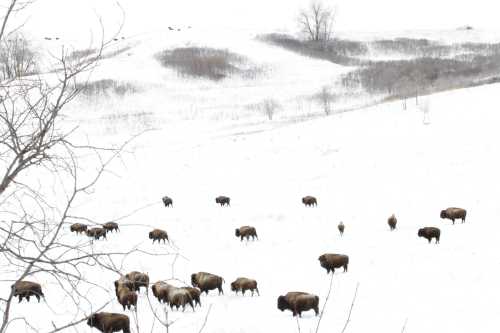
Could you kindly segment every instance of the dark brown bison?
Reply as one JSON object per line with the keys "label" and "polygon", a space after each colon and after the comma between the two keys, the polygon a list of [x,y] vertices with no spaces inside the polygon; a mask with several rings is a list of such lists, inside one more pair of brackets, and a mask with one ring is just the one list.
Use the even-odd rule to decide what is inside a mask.
{"label": "dark brown bison", "polygon": [[258,239],[257,233],[255,228],[250,226],[243,226],[235,230],[235,236],[241,238],[241,240],[242,242],[245,237],[248,241],[251,236],[253,241],[256,237]]}
{"label": "dark brown bison", "polygon": [[462,208],[452,207],[451,207],[441,211],[440,216],[443,219],[448,219],[452,220],[453,224],[455,223],[455,219],[461,219],[463,224],[465,222],[466,216],[466,210]]}
{"label": "dark brown bison", "polygon": [[226,196],[218,196],[215,200],[217,204],[220,204],[220,206],[230,206],[230,198]]}
{"label": "dark brown bison", "polygon": [[203,294],[204,291],[207,295],[210,290],[218,289],[219,294],[224,294],[222,287],[224,280],[222,277],[209,273],[203,272],[199,272],[191,275],[191,283],[193,287],[198,287]]}
{"label": "dark brown bison", "polygon": [[337,225],[339,226],[337,226],[341,236],[343,235],[345,228],[345,224],[344,226],[343,222],[341,222]]}
{"label": "dark brown bison", "polygon": [[337,268],[343,267],[345,273],[348,270],[349,258],[347,255],[339,254],[328,254],[328,253],[320,256],[318,259],[320,262],[321,267],[325,268],[327,271],[327,275],[331,270],[333,274],[335,270],[335,268]]}
{"label": "dark brown bison", "polygon": [[311,196],[306,196],[302,198],[302,203],[306,206],[317,206],[317,199],[315,197]]}
{"label": "dark brown bison", "polygon": [[439,243],[440,237],[440,229],[435,227],[425,227],[418,230],[418,235],[419,237],[423,237],[427,239],[429,243],[431,242],[432,238],[435,238],[436,240],[436,244]]}
{"label": "dark brown bison", "polygon": [[119,231],[119,227],[117,223],[113,222],[108,222],[104,224],[103,223],[103,228],[107,231],[105,232],[110,232],[114,231],[118,232]]}
{"label": "dark brown bison", "polygon": [[168,303],[168,294],[170,289],[175,288],[175,287],[163,281],[159,281],[154,283],[151,287],[153,294],[158,300],[160,303],[165,302],[163,303]]}
{"label": "dark brown bison", "polygon": [[107,239],[106,234],[106,230],[103,228],[99,227],[95,227],[86,231],[86,235],[95,239],[98,240],[102,237],[105,239]]}
{"label": "dark brown bison", "polygon": [[87,225],[79,223],[75,223],[70,226],[70,231],[72,232],[76,232],[77,234],[84,233],[85,233],[88,227],[87,226]]}
{"label": "dark brown bison", "polygon": [[95,328],[104,333],[110,333],[122,331],[124,333],[130,333],[130,324],[129,317],[123,314],[113,313],[101,312],[99,313],[95,313],[89,316],[87,321],[87,325]]}
{"label": "dark brown bison", "polygon": [[190,294],[192,298],[195,303],[195,305],[199,305],[201,308],[201,300],[200,302],[201,291],[197,288],[186,286],[188,287],[184,287],[180,288],[183,289],[187,290]]}
{"label": "dark brown bison", "polygon": [[392,231],[395,229],[396,229],[397,220],[394,214],[392,214],[388,219],[388,224],[390,228],[391,232]]}
{"label": "dark brown bison", "polygon": [[123,307],[123,311],[126,308],[130,310],[131,306],[133,306],[137,309],[137,299],[138,297],[136,293],[130,289],[124,286],[122,286],[117,288],[117,297],[119,302]]}
{"label": "dark brown bison", "polygon": [[13,290],[13,297],[18,297],[20,303],[24,297],[29,303],[31,295],[32,296],[36,297],[39,303],[41,297],[45,297],[42,291],[41,286],[39,283],[28,281],[18,281],[10,286]]}
{"label": "dark brown bison", "polygon": [[299,317],[303,311],[307,311],[313,309],[316,315],[320,314],[319,313],[319,297],[315,295],[303,292],[289,292],[284,296],[279,296],[277,302],[277,306],[280,311],[288,310],[292,311],[294,317],[299,313]]}
{"label": "dark brown bison", "polygon": [[119,302],[119,297],[118,293],[119,289],[123,288],[127,288],[131,290],[134,290],[134,283],[123,276],[119,279],[115,281],[114,280],[115,292],[118,300]]}
{"label": "dark brown bison", "polygon": [[162,239],[164,242],[169,241],[168,235],[166,231],[159,229],[154,229],[153,231],[149,232],[149,239],[153,239],[153,245],[155,241],[158,241],[159,244]]}
{"label": "dark brown bison", "polygon": [[238,277],[235,281],[231,283],[231,290],[235,292],[236,292],[237,295],[240,290],[244,296],[246,290],[251,290],[251,294],[253,297],[254,293],[255,290],[260,297],[260,294],[257,285],[257,281],[255,280],[242,277]]}
{"label": "dark brown bison", "polygon": [[162,199],[162,201],[165,207],[172,207],[173,205],[173,201],[170,197],[166,196],[165,195]]}
{"label": "dark brown bison", "polygon": [[140,287],[145,287],[146,291],[147,294],[148,290],[149,282],[149,277],[147,274],[138,272],[136,270],[125,275],[125,278],[129,280],[133,283],[133,290],[138,291],[140,291]]}

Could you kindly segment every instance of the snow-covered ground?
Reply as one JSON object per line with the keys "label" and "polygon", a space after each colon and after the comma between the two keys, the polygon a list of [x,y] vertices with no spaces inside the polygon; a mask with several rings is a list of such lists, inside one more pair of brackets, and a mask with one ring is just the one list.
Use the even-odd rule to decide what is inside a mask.
{"label": "snow-covered ground", "polygon": [[[177,320],[169,332],[198,332],[211,305],[204,332],[276,332],[315,331],[318,318],[308,311],[297,323],[290,313],[277,310],[276,297],[290,291],[305,291],[318,294],[322,307],[331,281],[317,258],[325,252],[342,253],[350,256],[349,272],[335,272],[332,291],[319,332],[340,332],[345,323],[357,283],[359,287],[347,332],[400,332],[406,320],[405,332],[497,332],[500,322],[500,262],[497,246],[500,227],[495,218],[500,214],[498,176],[500,168],[499,84],[431,95],[429,124],[423,125],[423,114],[410,99],[406,111],[398,101],[348,113],[277,125],[260,117],[252,123],[236,123],[222,116],[219,121],[200,112],[187,121],[179,121],[188,104],[213,97],[213,109],[245,104],[268,95],[284,100],[312,92],[343,69],[326,62],[309,59],[253,41],[233,45],[236,51],[276,69],[269,76],[255,82],[237,85],[235,79],[221,84],[194,80],[178,80],[173,72],[162,68],[150,57],[159,47],[151,41],[154,47],[146,41],[128,57],[125,53],[97,70],[93,79],[109,77],[137,82],[151,89],[143,94],[110,99],[86,108],[83,100],[70,107],[67,125],[80,124],[79,133],[88,134],[91,142],[101,146],[116,143],[145,128],[154,127],[134,141],[133,150],[112,166],[114,173],[105,175],[95,193],[79,206],[79,211],[103,222],[144,207],[120,222],[121,232],[95,244],[96,250],[122,251],[139,244],[151,252],[163,247],[183,256],[177,258],[136,255],[123,262],[123,273],[134,270],[148,272],[152,281],[174,277],[187,283],[192,272],[205,271],[221,275],[226,280],[223,297],[214,292],[202,297],[202,307],[192,311],[169,313],[169,320]],[[62,297],[57,284],[48,284],[40,277],[49,307],[33,303],[14,304],[12,317],[29,313],[33,325],[44,331],[73,319],[69,300]],[[99,290],[90,291],[96,307],[111,299],[105,311],[124,312],[114,298],[113,282],[118,276],[88,269],[87,273],[109,290],[108,295]],[[138,304],[138,318],[142,332],[165,332],[153,318],[151,307],[163,318],[162,306],[141,292]],[[261,296],[236,296],[230,292],[230,282],[241,276],[257,279]],[[452,224],[439,218],[440,210],[450,206],[464,207],[468,211],[466,224]],[[442,229],[441,243],[436,246],[417,236],[418,227],[436,226]],[[234,236],[234,229],[247,224],[257,227],[259,241],[242,242]],[[168,230],[173,245],[151,245],[147,233],[154,227]],[[303,195],[314,195],[319,199],[317,208],[305,208],[300,201]],[[217,195],[231,196],[231,207],[219,208],[214,200]],[[398,230],[390,232],[386,219],[394,212],[398,219]],[[164,194],[173,197],[174,208],[163,208],[160,199]],[[344,236],[340,238],[336,226],[340,220],[347,226]],[[21,320],[11,329],[29,331]],[[79,324],[77,332],[90,332],[86,324]],[[135,118],[136,111],[146,112],[144,118]],[[66,237],[81,239],[68,231]]]}

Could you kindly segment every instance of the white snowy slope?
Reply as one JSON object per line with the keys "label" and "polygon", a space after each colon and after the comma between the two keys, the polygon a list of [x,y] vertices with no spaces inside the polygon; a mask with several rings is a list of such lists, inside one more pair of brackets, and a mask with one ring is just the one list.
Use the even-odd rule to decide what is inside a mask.
{"label": "white snowy slope", "polygon": [[[219,84],[166,80],[172,87],[163,94],[154,86],[148,99],[134,102],[121,116],[130,114],[144,102],[144,111],[151,112],[151,124],[157,130],[144,133],[133,144],[134,151],[113,165],[113,173],[105,175],[96,192],[84,202],[79,203],[79,212],[103,221],[126,215],[137,208],[146,207],[120,222],[121,232],[95,244],[96,250],[124,250],[139,244],[149,251],[165,247],[182,254],[172,267],[173,257],[133,256],[123,263],[123,273],[134,270],[148,272],[152,282],[173,277],[189,283],[190,273],[205,271],[220,275],[225,279],[223,297],[214,291],[202,296],[202,307],[184,312],[169,312],[169,320],[177,320],[169,332],[198,332],[211,305],[204,333],[278,332],[315,331],[318,319],[309,311],[297,322],[289,311],[281,312],[276,307],[276,297],[290,291],[306,291],[319,295],[322,308],[331,278],[319,264],[318,256],[326,252],[347,254],[350,258],[349,272],[335,271],[332,293],[324,311],[319,332],[340,332],[344,326],[357,283],[359,287],[347,332],[400,332],[406,320],[405,332],[496,332],[500,326],[500,258],[498,253],[499,217],[500,117],[499,84],[431,95],[429,124],[423,125],[423,115],[409,99],[409,110],[402,110],[399,101],[357,111],[276,127],[261,118],[262,126],[231,128],[231,119],[176,121],[168,112],[177,112],[177,105],[166,105],[177,92],[181,102],[193,96],[215,88],[228,103],[238,103],[239,87],[231,86],[233,81]],[[91,142],[104,145],[118,142],[141,130],[132,119],[102,117],[113,113],[104,104],[88,111],[81,101],[68,120],[69,127],[77,121]],[[270,47],[264,60],[272,62],[273,51],[277,58],[290,60],[282,69],[284,74],[271,76],[269,94],[284,99],[305,92],[296,87],[294,76],[305,82],[319,82],[312,73],[321,73],[335,65],[303,58]],[[12,317],[29,313],[34,325],[44,331],[73,319],[69,300],[64,298],[56,284],[48,284],[40,277],[49,307],[34,302],[14,304]],[[156,300],[141,292],[138,303],[138,319],[142,332],[165,332],[151,314],[151,307],[163,316],[163,310]],[[112,298],[105,311],[124,312],[114,298],[113,282],[118,276],[88,269],[86,274],[96,277],[109,292],[91,291],[95,307]],[[258,280],[260,296],[236,296],[230,290],[230,282],[241,276]],[[137,78],[157,80],[175,75],[143,59],[145,66],[129,64]],[[466,224],[439,219],[440,210],[451,206],[467,208]],[[417,236],[417,229],[426,225],[441,228],[441,242],[437,245]],[[154,227],[168,230],[172,245],[151,245],[147,233]],[[233,234],[236,227],[254,225],[259,235],[259,241],[242,242]],[[306,209],[300,201],[305,194],[318,197],[318,207]],[[220,208],[214,201],[217,195],[231,196],[231,207]],[[386,220],[393,212],[398,218],[397,230],[390,232]],[[161,202],[163,194],[174,198],[174,208],[164,208]],[[340,238],[336,226],[340,220],[347,226],[344,236]],[[13,329],[27,331],[23,322],[15,321]],[[91,332],[83,322],[75,329],[79,332]],[[250,100],[251,92],[242,88],[241,97]],[[259,86],[264,80],[252,87],[260,94],[267,89]],[[82,239],[68,231],[66,236],[77,242]],[[260,45],[253,55],[258,56],[266,46]],[[291,58],[299,60],[294,67]]]}

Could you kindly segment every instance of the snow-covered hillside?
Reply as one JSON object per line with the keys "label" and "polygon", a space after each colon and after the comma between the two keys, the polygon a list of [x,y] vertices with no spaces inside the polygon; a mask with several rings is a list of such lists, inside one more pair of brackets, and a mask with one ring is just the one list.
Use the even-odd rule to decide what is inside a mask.
{"label": "snow-covered hillside", "polygon": [[[423,114],[410,99],[406,111],[399,102],[293,123],[272,123],[261,115],[250,124],[210,116],[210,109],[197,110],[186,116],[190,104],[199,105],[206,100],[216,111],[239,116],[238,110],[267,96],[276,97],[288,106],[296,96],[311,94],[345,69],[330,63],[309,59],[250,40],[229,45],[255,62],[274,68],[268,76],[249,83],[232,80],[220,83],[177,79],[175,72],[162,68],[151,56],[165,47],[156,37],[113,59],[106,60],[91,79],[111,78],[138,83],[146,92],[121,98],[113,97],[87,106],[82,99],[68,109],[67,127],[77,124],[90,141],[101,146],[119,142],[144,129],[154,127],[133,142],[133,147],[104,178],[87,202],[79,202],[79,210],[102,222],[139,210],[120,222],[121,232],[95,243],[96,250],[120,251],[139,245],[152,252],[163,247],[182,256],[158,257],[135,255],[123,263],[123,273],[134,270],[147,272],[153,282],[174,277],[176,284],[188,283],[191,272],[206,271],[225,277],[224,296],[203,295],[201,309],[169,312],[169,320],[176,320],[169,332],[199,332],[211,305],[204,333],[279,332],[315,332],[318,318],[308,311],[297,322],[289,312],[280,312],[275,305],[277,297],[289,291],[306,291],[319,295],[322,308],[331,280],[319,263],[318,256],[326,252],[347,254],[350,258],[348,273],[335,272],[332,292],[318,332],[340,332],[344,326],[357,284],[359,288],[347,332],[400,332],[406,320],[405,332],[497,332],[500,322],[500,261],[497,249],[498,236],[500,148],[498,84],[431,95],[429,123],[423,124]],[[56,284],[43,284],[48,307],[34,302],[13,305],[12,317],[27,313],[41,332],[75,319]],[[90,290],[96,307],[112,299],[105,311],[123,312],[114,295],[113,282],[118,276],[89,269],[86,274],[95,276],[109,292]],[[142,332],[165,332],[153,318],[151,308],[164,318],[162,306],[141,292],[138,303],[138,319]],[[261,296],[236,296],[230,290],[230,282],[241,276],[257,279]],[[466,224],[440,220],[439,211],[449,206],[465,207],[468,211]],[[423,226],[438,226],[442,231],[440,244],[429,244],[416,233]],[[147,234],[153,227],[167,230],[172,241],[171,245],[151,245]],[[242,242],[234,236],[234,229],[244,225],[256,226],[259,241]],[[318,207],[306,209],[300,201],[305,194],[318,197]],[[231,207],[221,208],[214,203],[217,195],[231,196]],[[398,228],[391,233],[386,220],[393,213],[398,217]],[[165,208],[160,201],[163,194],[173,197],[174,208]],[[346,226],[344,237],[339,236],[336,226],[342,220]],[[203,37],[197,42],[216,47],[218,42]],[[23,321],[12,322],[19,331],[27,330]],[[91,332],[84,322],[75,328],[79,332]],[[66,237],[81,238],[67,231]]]}

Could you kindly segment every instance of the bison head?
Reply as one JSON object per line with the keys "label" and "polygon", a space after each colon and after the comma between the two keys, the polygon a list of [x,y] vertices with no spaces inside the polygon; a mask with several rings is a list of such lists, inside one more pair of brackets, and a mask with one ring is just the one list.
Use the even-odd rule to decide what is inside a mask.
{"label": "bison head", "polygon": [[442,219],[446,218],[446,210],[442,210],[440,213],[440,216]]}
{"label": "bison head", "polygon": [[418,232],[418,236],[420,237],[424,236],[424,229],[419,229]]}
{"label": "bison head", "polygon": [[236,291],[238,290],[237,286],[235,282],[232,282],[231,285],[231,291]]}
{"label": "bison head", "polygon": [[197,287],[197,283],[196,274],[192,274],[191,277],[191,283],[193,287]]}
{"label": "bison head", "polygon": [[235,229],[235,235],[236,237],[240,237],[240,230],[239,229]]}
{"label": "bison head", "polygon": [[152,239],[153,237],[153,232],[151,232],[153,231],[149,232],[149,239]]}
{"label": "bison head", "polygon": [[90,316],[89,316],[87,321],[87,325],[91,327],[98,327],[100,325],[99,322],[99,318],[98,314],[95,313]]}
{"label": "bison head", "polygon": [[287,301],[285,296],[279,296],[277,300],[277,306],[279,310],[284,311],[284,310],[289,308],[289,305]]}

